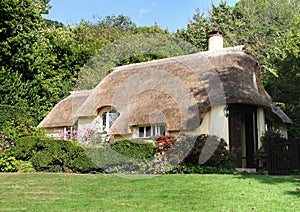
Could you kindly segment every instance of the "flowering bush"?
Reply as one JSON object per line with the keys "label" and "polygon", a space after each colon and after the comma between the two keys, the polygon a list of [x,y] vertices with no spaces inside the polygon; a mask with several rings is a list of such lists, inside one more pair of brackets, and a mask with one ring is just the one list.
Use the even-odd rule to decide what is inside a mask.
{"label": "flowering bush", "polygon": [[9,150],[11,150],[15,145],[15,144],[11,137],[10,137],[3,135],[1,136],[0,149],[0,171],[3,172],[10,172],[17,171],[17,160],[10,154]]}
{"label": "flowering bush", "polygon": [[62,130],[55,130],[54,132],[58,134],[58,139],[63,140],[72,140],[77,141],[77,130],[68,130],[65,132]]}
{"label": "flowering bush", "polygon": [[98,145],[103,145],[107,143],[106,139],[103,135],[103,133],[99,132],[96,130],[88,129],[86,129],[81,132],[79,132],[78,140],[77,140],[80,144],[85,145],[93,146]]}
{"label": "flowering bush", "polygon": [[6,151],[14,147],[15,145],[15,144],[11,137],[10,137],[3,135],[1,137],[0,150],[0,154],[4,155]]}
{"label": "flowering bush", "polygon": [[[234,157],[230,153],[226,146],[227,146],[226,142],[222,139],[215,136],[202,135],[196,136],[180,135],[175,138],[173,137],[168,137],[164,136],[157,139],[155,144],[156,148],[155,160],[153,162],[153,166],[156,174],[161,173],[159,174],[168,173],[181,172],[183,169],[180,167],[190,167],[188,166],[196,167],[194,166],[216,167],[220,169],[232,169],[234,166]],[[183,170],[194,170],[186,168]],[[204,170],[201,168],[196,168],[199,170]]]}
{"label": "flowering bush", "polygon": [[80,131],[74,130],[66,130],[68,131],[59,130],[53,131],[58,134],[58,139],[61,140],[70,140],[75,141],[81,144],[82,145],[88,146],[103,145],[107,143],[108,141],[108,137],[103,136],[103,133],[96,131],[98,130],[89,129],[85,129]]}

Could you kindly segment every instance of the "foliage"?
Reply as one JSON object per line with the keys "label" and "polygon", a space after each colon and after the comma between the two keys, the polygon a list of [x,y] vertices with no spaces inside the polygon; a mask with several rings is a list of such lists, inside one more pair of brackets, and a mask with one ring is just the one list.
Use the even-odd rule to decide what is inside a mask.
{"label": "foliage", "polygon": [[257,153],[255,156],[256,159],[262,163],[262,167],[265,167],[266,165],[267,158],[268,156],[266,152],[266,146],[267,144],[276,143],[280,143],[287,142],[287,140],[283,135],[278,132],[274,131],[269,131],[265,133],[264,134],[261,138],[261,144],[262,144]]}
{"label": "foliage", "polygon": [[82,46],[86,47],[88,51],[86,52],[89,57],[91,57],[95,54],[102,48],[106,45],[122,38],[129,36],[133,34],[136,27],[135,25],[129,17],[122,15],[115,16],[114,15],[110,16],[107,16],[103,18],[97,18],[94,24],[88,21],[83,20],[74,27],[70,28],[70,31],[75,35],[76,39]]}
{"label": "foliage", "polygon": [[0,155],[0,172],[13,172],[17,171],[17,165],[18,163],[15,157],[8,154],[2,154],[4,155]]}
{"label": "foliage", "polygon": [[15,139],[19,137],[37,135],[41,135],[43,134],[43,130],[39,128],[33,127],[36,123],[32,116],[33,111],[32,108],[28,108],[23,106],[24,105],[17,104],[16,106],[2,105],[0,105],[0,133],[7,136],[11,137]]}
{"label": "foliage", "polygon": [[283,135],[278,132],[274,131],[269,131],[265,133],[264,134],[261,138],[261,142],[263,146],[267,143],[273,143],[286,142],[287,140]]}
{"label": "foliage", "polygon": [[11,137],[10,137],[3,135],[1,136],[0,145],[0,172],[14,172],[18,170],[17,167],[18,162],[15,157],[11,155],[11,149],[14,148],[15,144]]}
{"label": "foliage", "polygon": [[137,34],[142,33],[146,34],[144,33],[156,33],[165,34],[169,35],[170,34],[168,30],[169,29],[163,29],[157,25],[156,21],[155,24],[152,26],[141,26],[134,29],[134,33]]}
{"label": "foliage", "polygon": [[98,146],[96,145],[104,146],[106,145],[108,141],[107,141],[105,136],[104,134],[99,132],[97,130],[87,129],[86,129],[81,132],[77,132],[78,134],[78,141],[81,145],[90,146]]}
{"label": "foliage", "polygon": [[70,140],[77,141],[78,131],[76,130],[68,130],[65,132],[62,130],[54,130],[54,133],[57,133],[58,139],[61,140]]}
{"label": "foliage", "polygon": [[171,138],[163,137],[158,139],[156,147],[158,152],[160,156],[160,163],[165,163],[166,162],[174,167],[179,167],[178,170],[182,170],[181,166],[183,167],[187,166],[188,167],[207,166],[212,167],[234,169],[234,157],[230,153],[224,140],[214,136],[203,135],[197,136],[181,135],[175,138]]}
{"label": "foliage", "polygon": [[144,33],[140,34],[137,34],[117,40],[101,49],[97,54],[93,56],[83,68],[77,82],[77,89],[81,90],[86,89],[92,89],[105,77],[111,72],[114,67],[128,64],[134,62],[142,62],[159,58],[163,58],[187,54],[196,52],[198,50],[190,44],[180,39],[161,33]]}
{"label": "foliage", "polygon": [[197,9],[191,20],[188,24],[186,29],[177,30],[176,34],[176,37],[180,38],[190,43],[199,49],[199,51],[203,51],[207,50],[208,45],[207,44],[207,36],[209,31],[207,23],[208,21],[203,12],[202,14],[199,9]]}
{"label": "foliage", "polygon": [[267,58],[270,63],[269,68],[274,71],[277,75],[271,74],[265,74],[266,82],[266,89],[270,92],[272,96],[274,101],[281,103],[282,108],[289,116],[293,120],[294,124],[289,131],[289,138],[300,138],[300,99],[298,93],[300,86],[300,64],[299,60],[300,46],[300,33],[299,29],[300,23],[300,15],[295,16],[293,20],[294,26],[289,29],[284,36],[281,36],[280,39],[276,40],[275,43],[276,48],[272,48],[268,54]]}
{"label": "foliage", "polygon": [[236,170],[232,168],[224,167],[208,166],[187,164],[183,164],[175,168],[169,172],[167,173],[172,174],[172,173],[176,174],[180,173],[181,174],[237,174],[237,172]]}
{"label": "foliage", "polygon": [[31,162],[29,161],[27,161],[17,160],[16,167],[18,173],[26,173],[30,172],[31,173],[36,171],[33,166]]}
{"label": "foliage", "polygon": [[23,137],[16,140],[16,146],[13,150],[13,154],[17,159],[31,162],[33,166],[36,171],[61,172],[70,172],[87,173],[93,171],[98,172],[102,170],[96,166],[87,155],[83,148],[76,142],[72,141],[60,140],[55,140],[50,138],[40,137]]}
{"label": "foliage", "polygon": [[150,142],[139,140],[120,140],[110,144],[111,149],[122,155],[122,156],[134,159],[149,159],[153,158],[154,154],[155,154],[155,150],[154,146],[152,142]]}
{"label": "foliage", "polygon": [[15,144],[12,138],[4,135],[1,135],[0,150],[0,155],[3,155],[9,150],[15,146]]}
{"label": "foliage", "polygon": [[234,173],[234,163],[233,156],[230,154],[225,141],[214,136],[206,136],[208,135],[193,136],[181,135],[175,138],[171,137],[163,136],[156,139],[155,143],[136,140],[125,140],[117,141],[106,147],[94,149],[90,148],[87,150],[91,158],[108,173],[119,173],[142,174],[163,174],[186,173]]}

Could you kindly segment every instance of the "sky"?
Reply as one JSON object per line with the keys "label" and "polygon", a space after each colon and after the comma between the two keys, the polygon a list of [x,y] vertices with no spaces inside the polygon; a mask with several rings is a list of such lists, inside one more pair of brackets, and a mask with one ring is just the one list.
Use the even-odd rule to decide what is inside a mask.
{"label": "sky", "polygon": [[[93,22],[99,17],[102,18],[109,15],[120,15],[122,14],[131,18],[134,23],[138,26],[152,26],[155,22],[164,29],[168,28],[170,32],[174,32],[178,29],[186,28],[187,24],[197,8],[206,13],[211,6],[212,2],[216,4],[222,0],[50,0],[50,4],[52,7],[48,15],[44,15],[45,18],[58,21],[67,24],[74,25],[84,19]],[[226,0],[233,7],[238,0]]]}

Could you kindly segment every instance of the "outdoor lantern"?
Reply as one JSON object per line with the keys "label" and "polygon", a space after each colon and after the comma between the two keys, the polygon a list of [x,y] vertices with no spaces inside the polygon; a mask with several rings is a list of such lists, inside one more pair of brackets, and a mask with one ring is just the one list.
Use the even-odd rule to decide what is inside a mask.
{"label": "outdoor lantern", "polygon": [[225,108],[224,106],[223,113],[224,111],[224,116],[227,117],[229,116],[229,109],[227,104]]}

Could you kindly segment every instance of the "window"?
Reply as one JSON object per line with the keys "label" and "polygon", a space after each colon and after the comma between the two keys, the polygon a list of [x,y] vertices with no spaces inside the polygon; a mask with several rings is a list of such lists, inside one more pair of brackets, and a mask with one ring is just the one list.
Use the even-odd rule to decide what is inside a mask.
{"label": "window", "polygon": [[138,129],[138,137],[142,138],[146,138],[158,135],[165,135],[166,128],[165,125],[154,125],[150,126],[139,126]]}
{"label": "window", "polygon": [[102,128],[104,132],[108,132],[109,130],[112,126],[118,117],[119,117],[120,113],[115,110],[109,110],[111,111],[104,112],[102,115],[102,126],[103,126]]}
{"label": "window", "polygon": [[273,123],[274,119],[267,113],[265,113],[265,130],[266,132],[273,131]]}
{"label": "window", "polygon": [[265,128],[266,132],[269,132],[273,130],[273,125],[272,121],[268,118],[266,118],[265,121]]}

